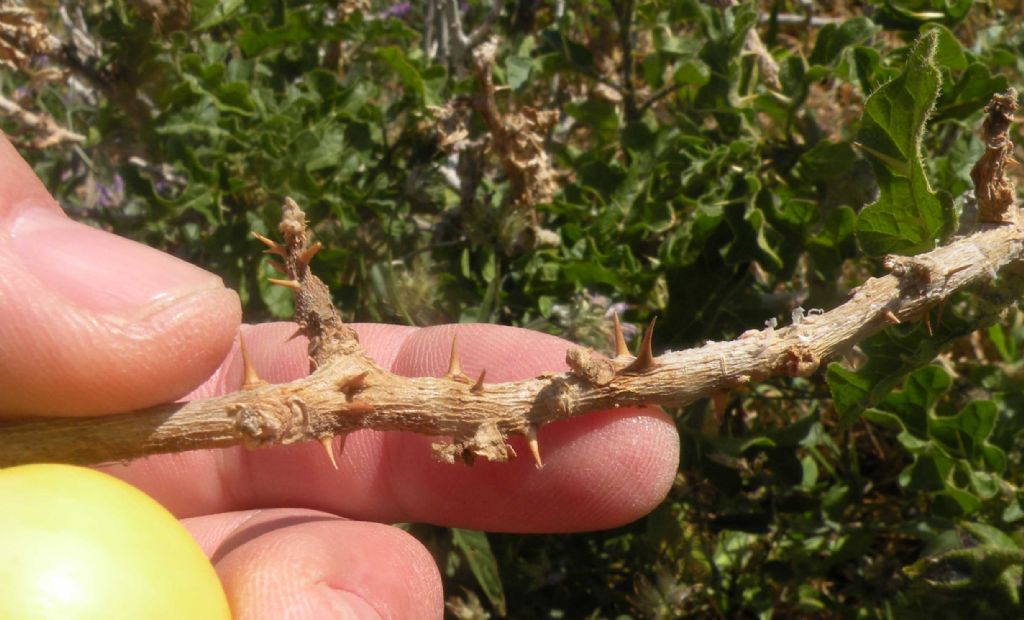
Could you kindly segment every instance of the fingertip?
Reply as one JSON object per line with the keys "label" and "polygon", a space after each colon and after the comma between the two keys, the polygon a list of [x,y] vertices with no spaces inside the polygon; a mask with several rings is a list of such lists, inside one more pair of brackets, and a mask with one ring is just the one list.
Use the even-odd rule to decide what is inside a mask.
{"label": "fingertip", "polygon": [[6,387],[2,413],[21,415],[94,415],[116,413],[174,401],[204,381],[219,366],[230,348],[242,315],[236,292],[222,288],[211,288],[179,300],[149,317],[130,323],[87,313],[53,298],[38,287],[35,294],[3,308],[4,323],[0,328],[0,339],[17,360],[0,368],[0,387]]}
{"label": "fingertip", "polygon": [[93,415],[117,413],[177,400],[217,369],[231,345],[242,315],[237,294],[225,288],[220,278],[166,254],[66,218],[39,179],[6,138],[0,134],[0,269],[0,340],[4,347],[0,376],[0,390],[5,394],[0,413],[8,416]]}
{"label": "fingertip", "polygon": [[306,510],[276,509],[216,515],[185,520],[187,525],[204,548],[209,551],[223,583],[236,618],[329,618],[342,617],[365,618],[442,618],[443,600],[439,571],[428,551],[415,539],[399,529],[381,524],[347,521],[329,514]]}
{"label": "fingertip", "polygon": [[0,178],[0,229],[10,219],[16,216],[20,210],[30,205],[47,207],[56,211],[60,208],[33,170],[11,143],[4,133],[0,130],[0,169],[4,170]]}

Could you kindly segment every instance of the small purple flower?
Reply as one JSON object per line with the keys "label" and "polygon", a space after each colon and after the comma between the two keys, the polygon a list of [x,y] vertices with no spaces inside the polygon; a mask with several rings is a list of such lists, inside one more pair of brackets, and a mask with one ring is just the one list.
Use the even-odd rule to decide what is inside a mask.
{"label": "small purple flower", "polygon": [[620,316],[624,314],[629,307],[629,305],[623,302],[618,302],[609,305],[605,313],[605,318],[611,318],[614,313]]}
{"label": "small purple flower", "polygon": [[407,15],[412,10],[412,3],[407,1],[397,3],[379,13],[382,18],[401,18]]}
{"label": "small purple flower", "polygon": [[174,186],[168,180],[160,179],[155,182],[153,186],[156,193],[163,198],[167,198],[171,197],[174,191]]}
{"label": "small purple flower", "polygon": [[106,185],[101,183],[97,183],[97,205],[107,208],[119,206],[124,198],[124,181],[120,174],[115,173],[110,185]]}

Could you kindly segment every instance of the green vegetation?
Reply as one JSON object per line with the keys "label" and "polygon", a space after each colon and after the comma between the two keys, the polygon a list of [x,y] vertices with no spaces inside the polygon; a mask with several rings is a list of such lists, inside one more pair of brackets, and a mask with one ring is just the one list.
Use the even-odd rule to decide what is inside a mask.
{"label": "green vegetation", "polygon": [[[10,63],[17,71],[0,71],[0,94],[84,137],[81,142],[42,148],[45,135],[16,116],[0,120],[71,215],[152,245],[216,272],[240,292],[250,322],[290,316],[290,293],[265,283],[270,270],[249,233],[272,230],[285,195],[303,205],[325,247],[315,265],[349,320],[426,324],[483,320],[532,327],[607,350],[613,309],[633,326],[659,316],[656,350],[675,349],[730,338],[773,319],[787,325],[796,309],[833,308],[864,278],[881,272],[880,255],[920,253],[949,237],[969,203],[970,169],[984,148],[977,135],[983,108],[992,95],[1024,82],[1024,32],[1020,5],[994,0],[872,0],[806,15],[807,4],[785,0],[754,5],[690,0],[502,1],[492,24],[490,1],[457,4],[463,32],[496,35],[493,61],[457,44],[439,45],[440,0],[415,3],[204,0],[165,2],[46,2],[40,16],[57,38],[76,44]],[[840,360],[808,379],[773,379],[676,412],[683,448],[677,484],[654,514],[618,530],[578,535],[522,536],[409,526],[438,557],[454,617],[567,618],[998,618],[1020,616],[1024,554],[1024,316],[1015,310],[993,326],[978,325],[982,301],[965,293],[949,301],[933,328],[901,323],[865,343],[855,364]]]}

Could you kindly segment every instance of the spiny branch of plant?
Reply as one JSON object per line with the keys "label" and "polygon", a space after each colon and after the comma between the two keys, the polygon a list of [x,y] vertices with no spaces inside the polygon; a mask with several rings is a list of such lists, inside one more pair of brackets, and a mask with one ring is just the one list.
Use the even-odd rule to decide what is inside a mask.
{"label": "spiny branch of plant", "polygon": [[[296,203],[286,198],[280,228],[283,244],[260,236],[285,278],[274,282],[295,292],[295,319],[301,333],[309,338],[310,376],[287,384],[269,384],[259,378],[247,360],[242,390],[213,399],[160,406],[113,416],[19,420],[0,423],[0,466],[46,461],[83,464],[123,461],[149,455],[243,444],[251,448],[310,441],[321,441],[333,463],[332,438],[360,429],[415,432],[440,438],[433,452],[442,461],[471,463],[477,456],[500,462],[517,456],[507,441],[510,435],[524,435],[538,468],[543,464],[536,431],[545,424],[616,407],[679,406],[774,376],[808,376],[824,362],[892,324],[921,320],[930,332],[933,314],[940,321],[942,306],[954,293],[974,285],[987,286],[1002,272],[1002,292],[1024,290],[1024,235],[1005,170],[1013,155],[1008,130],[1016,105],[1013,91],[992,98],[983,130],[987,149],[972,173],[979,202],[978,231],[936,249],[913,257],[890,256],[883,262],[890,274],[866,280],[840,307],[780,329],[749,330],[730,342],[709,342],[697,348],[653,356],[651,323],[635,356],[629,353],[616,317],[613,358],[579,346],[567,350],[568,373],[545,373],[525,381],[487,384],[485,373],[469,378],[460,369],[457,341],[452,343],[449,371],[441,378],[397,376],[377,366],[360,345],[356,333],[343,323],[326,286],[308,268],[321,244],[310,244],[306,217]],[[1017,294],[993,295],[978,322],[995,320],[1003,309],[1017,302]]]}

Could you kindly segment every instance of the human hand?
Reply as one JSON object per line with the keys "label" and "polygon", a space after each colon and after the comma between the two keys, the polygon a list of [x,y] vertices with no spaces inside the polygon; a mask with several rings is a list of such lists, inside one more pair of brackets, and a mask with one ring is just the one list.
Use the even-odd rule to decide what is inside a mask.
{"label": "human hand", "polygon": [[[302,444],[249,451],[241,447],[158,456],[102,468],[138,486],[180,517],[214,562],[237,618],[326,617],[441,618],[443,601],[438,570],[427,550],[403,531],[374,522],[416,521],[494,531],[563,532],[613,527],[640,517],[658,504],[670,488],[678,463],[678,442],[673,423],[658,411],[621,409],[553,423],[539,430],[545,468],[538,471],[528,457],[505,463],[478,462],[472,467],[436,463],[431,456],[432,439],[410,433],[359,431],[347,436],[334,471],[319,444]],[[0,313],[0,411],[10,414],[100,414],[131,410],[183,397],[202,398],[237,390],[243,377],[236,335],[241,331],[256,369],[268,382],[290,381],[307,374],[306,346],[288,322],[241,327],[237,296],[212,275],[160,253],[67,220],[31,170],[0,135]],[[401,375],[443,375],[453,334],[458,333],[463,370],[473,377],[486,367],[488,382],[508,381],[564,369],[565,341],[536,332],[490,325],[453,325],[424,328],[355,324],[365,349],[381,366]],[[525,443],[513,437],[515,451],[526,454]]]}

